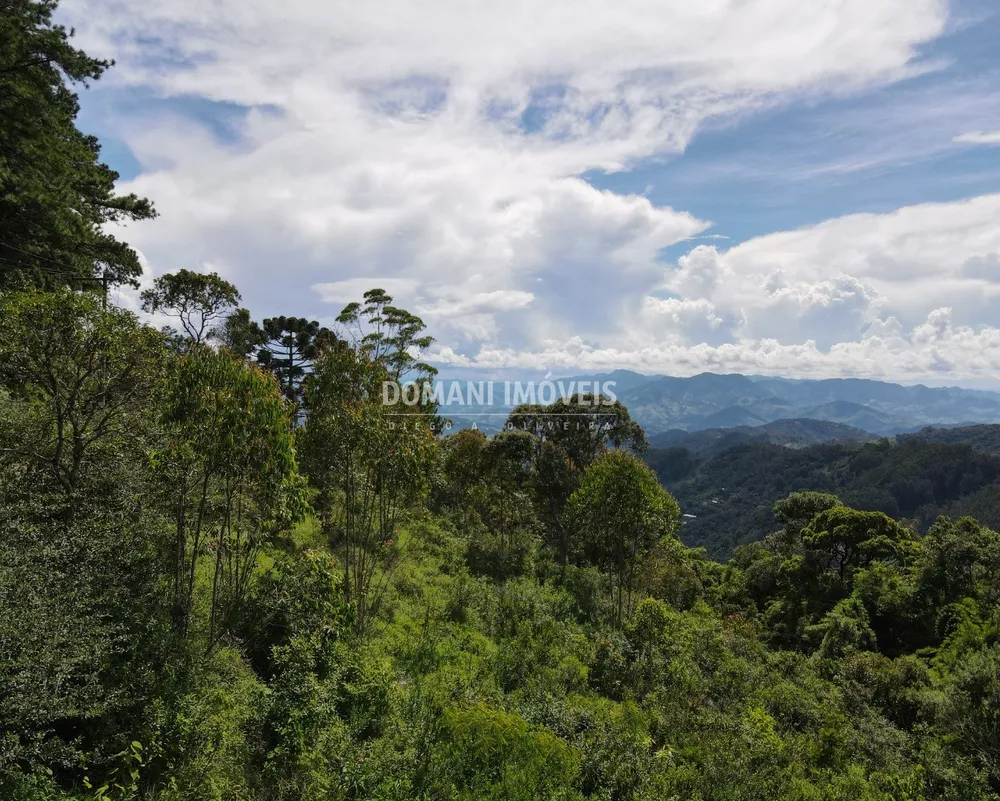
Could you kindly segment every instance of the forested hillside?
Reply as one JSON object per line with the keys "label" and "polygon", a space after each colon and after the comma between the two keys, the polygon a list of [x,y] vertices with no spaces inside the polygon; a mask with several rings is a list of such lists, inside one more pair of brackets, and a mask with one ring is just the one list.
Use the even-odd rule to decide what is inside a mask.
{"label": "forested hillside", "polygon": [[992,424],[984,424],[951,428],[937,428],[929,427],[915,433],[898,435],[897,439],[903,441],[915,439],[930,442],[949,444],[964,444],[968,445],[977,452],[996,455],[1000,455],[1000,425]]}
{"label": "forested hillside", "polygon": [[[102,235],[102,216],[73,210],[116,203],[93,141],[52,170],[26,171],[14,155],[51,144],[24,118],[0,139],[4,252],[33,254],[3,269],[0,295],[0,798],[15,801],[220,801],[640,799],[889,801],[1000,798],[1000,534],[970,518],[935,520],[927,529],[851,503],[895,503],[892,514],[931,522],[928,506],[976,496],[1000,477],[1000,461],[964,446],[914,442],[797,450],[754,444],[702,463],[687,451],[652,453],[648,460],[676,489],[681,507],[642,459],[647,436],[623,403],[599,405],[589,394],[513,409],[505,431],[490,438],[474,430],[439,437],[437,404],[387,405],[381,388],[420,389],[435,373],[419,356],[432,344],[423,322],[377,288],[345,307],[331,328],[293,314],[259,320],[242,306],[238,288],[214,273],[181,270],[161,276],[141,293],[143,308],[173,321],[160,331],[112,303],[100,289],[135,278],[133,252]],[[49,20],[53,3],[18,0],[3,6],[0,102],[36,108],[63,143],[81,145],[73,126],[75,102],[62,81],[101,73]],[[765,538],[720,563],[680,542],[682,515],[699,487],[757,469],[756,503],[775,487],[769,464],[800,489],[846,488],[844,496],[799,491],[777,501]],[[110,272],[98,243],[122,257]],[[66,260],[66,274],[47,270],[49,259]],[[53,234],[43,220],[74,220]]]}
{"label": "forested hillside", "polygon": [[655,448],[683,448],[701,456],[715,455],[740,445],[755,443],[771,443],[793,448],[800,448],[823,443],[837,443],[860,442],[877,439],[872,433],[842,424],[819,420],[803,419],[788,419],[755,426],[709,429],[693,432],[674,430],[651,436],[650,445]]}
{"label": "forested hillside", "polygon": [[969,440],[990,440],[981,427],[940,431],[955,445],[916,435],[857,444],[827,444],[798,449],[765,443],[750,443],[702,456],[683,448],[651,449],[644,457],[687,514],[682,536],[688,545],[703,546],[716,556],[726,556],[738,545],[763,539],[775,527],[773,504],[790,493],[806,489],[836,493],[854,508],[887,513],[891,517],[909,520],[916,530],[924,533],[939,515],[972,515],[995,528],[1000,526],[1000,456],[974,449]]}

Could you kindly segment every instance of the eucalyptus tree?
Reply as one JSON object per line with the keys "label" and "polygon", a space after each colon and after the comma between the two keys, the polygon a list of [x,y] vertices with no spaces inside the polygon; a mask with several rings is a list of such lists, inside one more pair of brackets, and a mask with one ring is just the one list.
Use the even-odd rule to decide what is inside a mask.
{"label": "eucalyptus tree", "polygon": [[562,565],[567,564],[570,557],[570,536],[564,517],[567,501],[578,486],[585,470],[603,453],[610,448],[625,448],[633,452],[643,452],[649,446],[642,427],[632,419],[626,406],[619,401],[589,393],[578,393],[566,398],[561,398],[550,404],[526,404],[516,407],[509,415],[505,428],[528,432],[535,436],[536,446],[531,475],[532,494],[545,540],[556,552]]}
{"label": "eucalyptus tree", "polygon": [[240,293],[233,284],[223,279],[216,273],[201,273],[183,269],[157,278],[153,286],[142,293],[142,309],[149,313],[161,313],[178,319],[184,335],[191,344],[201,344],[209,337],[216,334],[215,327],[231,314],[241,299]]}
{"label": "eucalyptus tree", "polygon": [[307,383],[308,418],[297,437],[304,468],[316,493],[314,504],[324,532],[332,545],[342,545],[345,596],[353,608],[358,632],[366,632],[377,614],[392,576],[406,554],[406,544],[400,527],[406,513],[426,496],[437,444],[427,418],[418,412],[406,413],[383,403],[382,384],[390,378],[390,370],[367,349],[355,349],[341,341],[322,352]]}
{"label": "eucalyptus tree", "polygon": [[261,546],[278,531],[300,517],[305,511],[304,487],[298,472],[290,427],[292,408],[282,397],[273,375],[226,352],[197,346],[175,362],[165,395],[162,422],[168,443],[157,458],[173,510],[175,529],[173,592],[176,620],[181,632],[189,632],[200,558],[206,550],[214,553],[207,637],[209,648],[217,641],[244,600]]}
{"label": "eucalyptus tree", "polygon": [[588,393],[578,393],[566,398],[561,398],[550,404],[527,404],[516,407],[508,416],[507,427],[532,432],[541,440],[553,443],[571,460],[578,470],[583,471],[608,448],[627,448],[635,452],[644,452],[649,446],[641,425],[632,419],[626,406],[619,401]]}
{"label": "eucalyptus tree", "polygon": [[437,369],[420,359],[433,342],[433,338],[424,333],[426,326],[419,317],[404,309],[393,305],[393,298],[382,289],[376,288],[363,293],[363,303],[353,302],[347,305],[336,320],[346,331],[354,346],[370,360],[383,365],[390,379],[399,382],[410,380],[421,382],[431,380],[437,373]]}

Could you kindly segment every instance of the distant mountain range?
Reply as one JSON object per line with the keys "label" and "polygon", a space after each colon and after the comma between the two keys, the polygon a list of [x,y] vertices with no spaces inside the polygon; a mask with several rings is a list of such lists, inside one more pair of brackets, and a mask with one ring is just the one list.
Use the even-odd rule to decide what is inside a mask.
{"label": "distant mountain range", "polygon": [[[776,429],[766,429],[750,439],[793,445],[861,438],[858,430],[882,437],[917,431],[928,426],[944,427],[1000,422],[1000,393],[951,387],[908,386],[867,379],[788,379],[732,374],[703,373],[692,377],[645,375],[626,369],[608,373],[551,379],[569,393],[572,385],[614,382],[614,392],[651,438],[661,435],[676,438],[678,431],[691,433],[719,429],[751,429],[783,421]],[[489,432],[500,430],[512,405],[502,383],[496,384],[492,404],[471,403],[466,392],[460,403],[446,403],[440,411],[460,428],[475,424]],[[449,396],[453,385],[467,383],[445,378],[443,398]],[[841,424],[845,429],[817,429],[818,422]]]}
{"label": "distant mountain range", "polygon": [[1000,393],[949,387],[906,386],[867,379],[795,380],[740,375],[703,373],[692,377],[646,376],[629,371],[617,371],[603,375],[580,377],[575,380],[616,381],[616,394],[650,436],[676,430],[691,432],[723,428],[755,427],[781,420],[803,420],[832,422],[878,435],[890,435],[915,431],[927,426],[954,426],[966,424],[1000,422]]}

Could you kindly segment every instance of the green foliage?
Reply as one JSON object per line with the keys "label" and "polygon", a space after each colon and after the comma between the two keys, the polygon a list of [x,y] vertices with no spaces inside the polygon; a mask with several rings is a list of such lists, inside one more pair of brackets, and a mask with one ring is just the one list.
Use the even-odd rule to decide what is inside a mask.
{"label": "green foliage", "polygon": [[0,15],[0,287],[50,287],[68,285],[92,290],[100,288],[100,275],[110,284],[131,283],[142,273],[137,253],[101,229],[106,224],[154,217],[151,203],[134,195],[116,195],[113,187],[119,175],[99,161],[100,147],[95,137],[83,134],[74,126],[79,108],[77,98],[65,82],[82,83],[100,78],[111,63],[90,57],[70,44],[71,32],[52,21],[56,0],[6,0]]}
{"label": "green foliage", "polygon": [[81,501],[80,492],[82,482],[110,482],[114,476],[97,465],[114,461],[123,450],[134,455],[149,444],[152,405],[166,356],[160,335],[139,323],[131,313],[115,309],[104,311],[92,296],[59,290],[46,294],[19,293],[0,296],[0,379],[16,404],[7,442],[0,459],[14,459],[40,483],[38,490],[56,492],[70,514]]}
{"label": "green foliage", "polygon": [[793,541],[800,536],[803,529],[810,524],[817,515],[830,509],[843,505],[838,497],[832,494],[807,491],[791,493],[787,498],[779,500],[774,507],[774,514],[777,521],[783,525],[789,539]]}
{"label": "green foliage", "polygon": [[[424,339],[381,293],[371,294],[353,322],[385,336],[319,346],[304,384],[308,402],[301,427],[275,376],[242,358],[246,348],[192,344],[171,354],[160,335],[82,293],[4,296],[0,373],[0,792],[5,799],[89,799],[501,799],[996,799],[1000,780],[998,665],[1000,661],[1000,536],[969,518],[937,520],[921,540],[911,525],[806,488],[775,503],[776,530],[721,565],[678,541],[679,507],[631,450],[642,447],[620,409],[621,435],[559,434],[523,425],[490,438],[469,430],[438,441],[426,405],[402,410],[382,402],[382,383],[421,369],[397,353],[403,340]],[[860,452],[852,469],[865,476],[898,453],[881,445]],[[248,313],[227,318],[252,329]]]}
{"label": "green foliage", "polygon": [[142,309],[151,313],[162,313],[178,318],[185,337],[193,344],[200,344],[214,334],[213,325],[224,318],[239,302],[240,294],[234,286],[214,273],[199,273],[183,269],[174,273],[166,274],[156,279],[152,288],[142,292]]}
{"label": "green foliage", "polygon": [[399,382],[414,380],[420,384],[432,378],[437,372],[436,368],[421,361],[419,354],[432,344],[433,338],[423,333],[426,326],[420,318],[405,310],[392,305],[393,299],[384,290],[375,288],[364,293],[363,303],[354,302],[347,305],[336,320],[346,329],[360,355],[370,361],[382,364],[385,368],[388,380]]}
{"label": "green foliage", "polygon": [[135,736],[145,706],[153,701],[167,644],[165,593],[156,536],[150,537],[150,521],[133,500],[121,497],[109,499],[116,511],[78,513],[70,523],[47,520],[17,505],[9,506],[10,496],[0,492],[0,524],[4,531],[0,553],[0,783],[44,766],[65,775],[82,762],[89,764],[95,781],[119,750],[123,739]]}
{"label": "green foliage", "polygon": [[440,740],[432,759],[431,794],[460,799],[493,799],[533,801],[537,799],[571,799],[580,797],[573,787],[579,759],[563,741],[543,729],[533,729],[517,715],[476,704],[463,708],[448,708],[442,715]]}
{"label": "green foliage", "polygon": [[209,648],[225,632],[245,598],[263,543],[305,513],[304,488],[299,477],[290,426],[290,410],[271,375],[224,352],[197,345],[175,362],[166,390],[161,418],[169,444],[155,456],[175,518],[174,577],[174,603],[180,630],[190,630],[200,555],[207,545],[214,553],[208,636]]}
{"label": "green foliage", "polygon": [[301,408],[305,398],[304,382],[314,362],[324,347],[333,343],[334,339],[332,332],[320,326],[318,322],[294,317],[281,317],[265,319],[260,327],[246,321],[241,314],[228,319],[227,335],[233,349],[241,354],[259,346],[257,357],[258,363],[273,372],[277,378],[285,398],[297,408]]}
{"label": "green foliage", "polygon": [[611,573],[615,579],[615,619],[620,624],[631,601],[637,569],[658,541],[673,534],[678,524],[680,511],[672,497],[661,488],[654,474],[636,457],[624,451],[610,451],[599,457],[585,473],[579,489],[570,497],[567,511],[570,529],[579,532],[578,546],[588,560]]}
{"label": "green foliage", "polygon": [[555,445],[569,458],[578,469],[584,470],[609,446],[616,449],[626,447],[638,452],[645,451],[649,444],[640,425],[632,420],[626,407],[617,400],[611,402],[600,396],[589,394],[579,394],[565,399],[560,399],[548,406],[536,405],[522,405],[513,410],[508,419],[508,426],[524,431],[529,431]]}
{"label": "green foliage", "polygon": [[861,445],[820,445],[799,449],[761,444],[738,446],[705,460],[672,450],[669,458],[665,452],[653,450],[643,455],[686,512],[696,516],[684,526],[683,539],[690,545],[703,546],[716,558],[727,558],[739,545],[762,539],[777,528],[772,506],[792,492],[807,491],[836,495],[846,505],[864,511],[880,511],[893,518],[913,521],[918,531],[925,532],[942,513],[954,517],[970,515],[991,528],[1000,529],[1000,458],[996,454],[975,452],[968,444],[949,444],[903,438],[894,443],[886,439]]}
{"label": "green foliage", "polygon": [[[176,315],[188,342],[177,348],[125,311],[104,308],[92,292],[99,263],[107,283],[131,281],[140,273],[136,253],[100,230],[105,223],[153,216],[148,201],[113,195],[114,173],[99,163],[97,142],[75,130],[76,98],[64,83],[97,79],[108,65],[70,47],[69,33],[51,23],[55,2],[7,0],[0,16],[0,243],[0,440],[0,797],[17,801],[317,801],[329,799],[662,799],[997,800],[1000,786],[1000,535],[971,518],[938,518],[941,509],[995,515],[1000,459],[973,452],[959,435],[795,450],[752,445],[704,462],[676,448],[646,457],[696,515],[684,529],[720,551],[750,539],[724,566],[678,541],[679,506],[638,458],[646,438],[623,405],[585,396],[516,410],[503,434],[460,433],[438,442],[433,398],[402,406],[382,402],[386,384],[423,390],[435,372],[420,356],[432,343],[421,320],[375,288],[339,315],[350,342],[301,317],[253,321],[234,287],[217,276],[182,271],[160,278],[143,297],[147,310]],[[970,434],[987,445],[996,432]]]}
{"label": "green foliage", "polygon": [[323,352],[308,385],[310,415],[298,439],[323,528],[331,543],[343,542],[344,588],[348,601],[354,605],[358,630],[365,631],[378,611],[392,575],[407,549],[399,527],[405,514],[427,494],[429,470],[436,457],[436,444],[426,417],[418,413],[401,415],[382,402],[381,386],[389,377],[388,367],[364,352],[336,346]]}
{"label": "green foliage", "polygon": [[869,565],[876,560],[907,561],[915,551],[916,539],[910,531],[880,512],[862,512],[841,506],[837,506],[818,513],[801,533],[807,569],[834,571],[842,584],[850,583],[854,572]]}

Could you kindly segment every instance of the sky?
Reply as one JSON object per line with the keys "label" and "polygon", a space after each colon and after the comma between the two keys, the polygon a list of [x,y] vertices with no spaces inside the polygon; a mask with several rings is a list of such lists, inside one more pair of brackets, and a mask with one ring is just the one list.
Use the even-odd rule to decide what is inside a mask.
{"label": "sky", "polygon": [[[619,369],[685,375],[707,371],[809,377],[862,376],[912,383],[1000,387],[1000,41],[1000,4],[993,0],[569,0],[487,2],[483,0],[283,0],[62,0],[61,21],[76,28],[78,47],[118,63],[81,94],[80,128],[100,136],[105,160],[122,175],[118,188],[152,198],[161,216],[121,231],[145,260],[144,284],[179,267],[216,272],[236,284],[256,318],[285,314],[332,322],[342,307],[376,285],[423,318],[436,341],[428,357],[444,371],[548,371],[564,374]],[[122,292],[117,302],[134,306],[136,293]]]}

